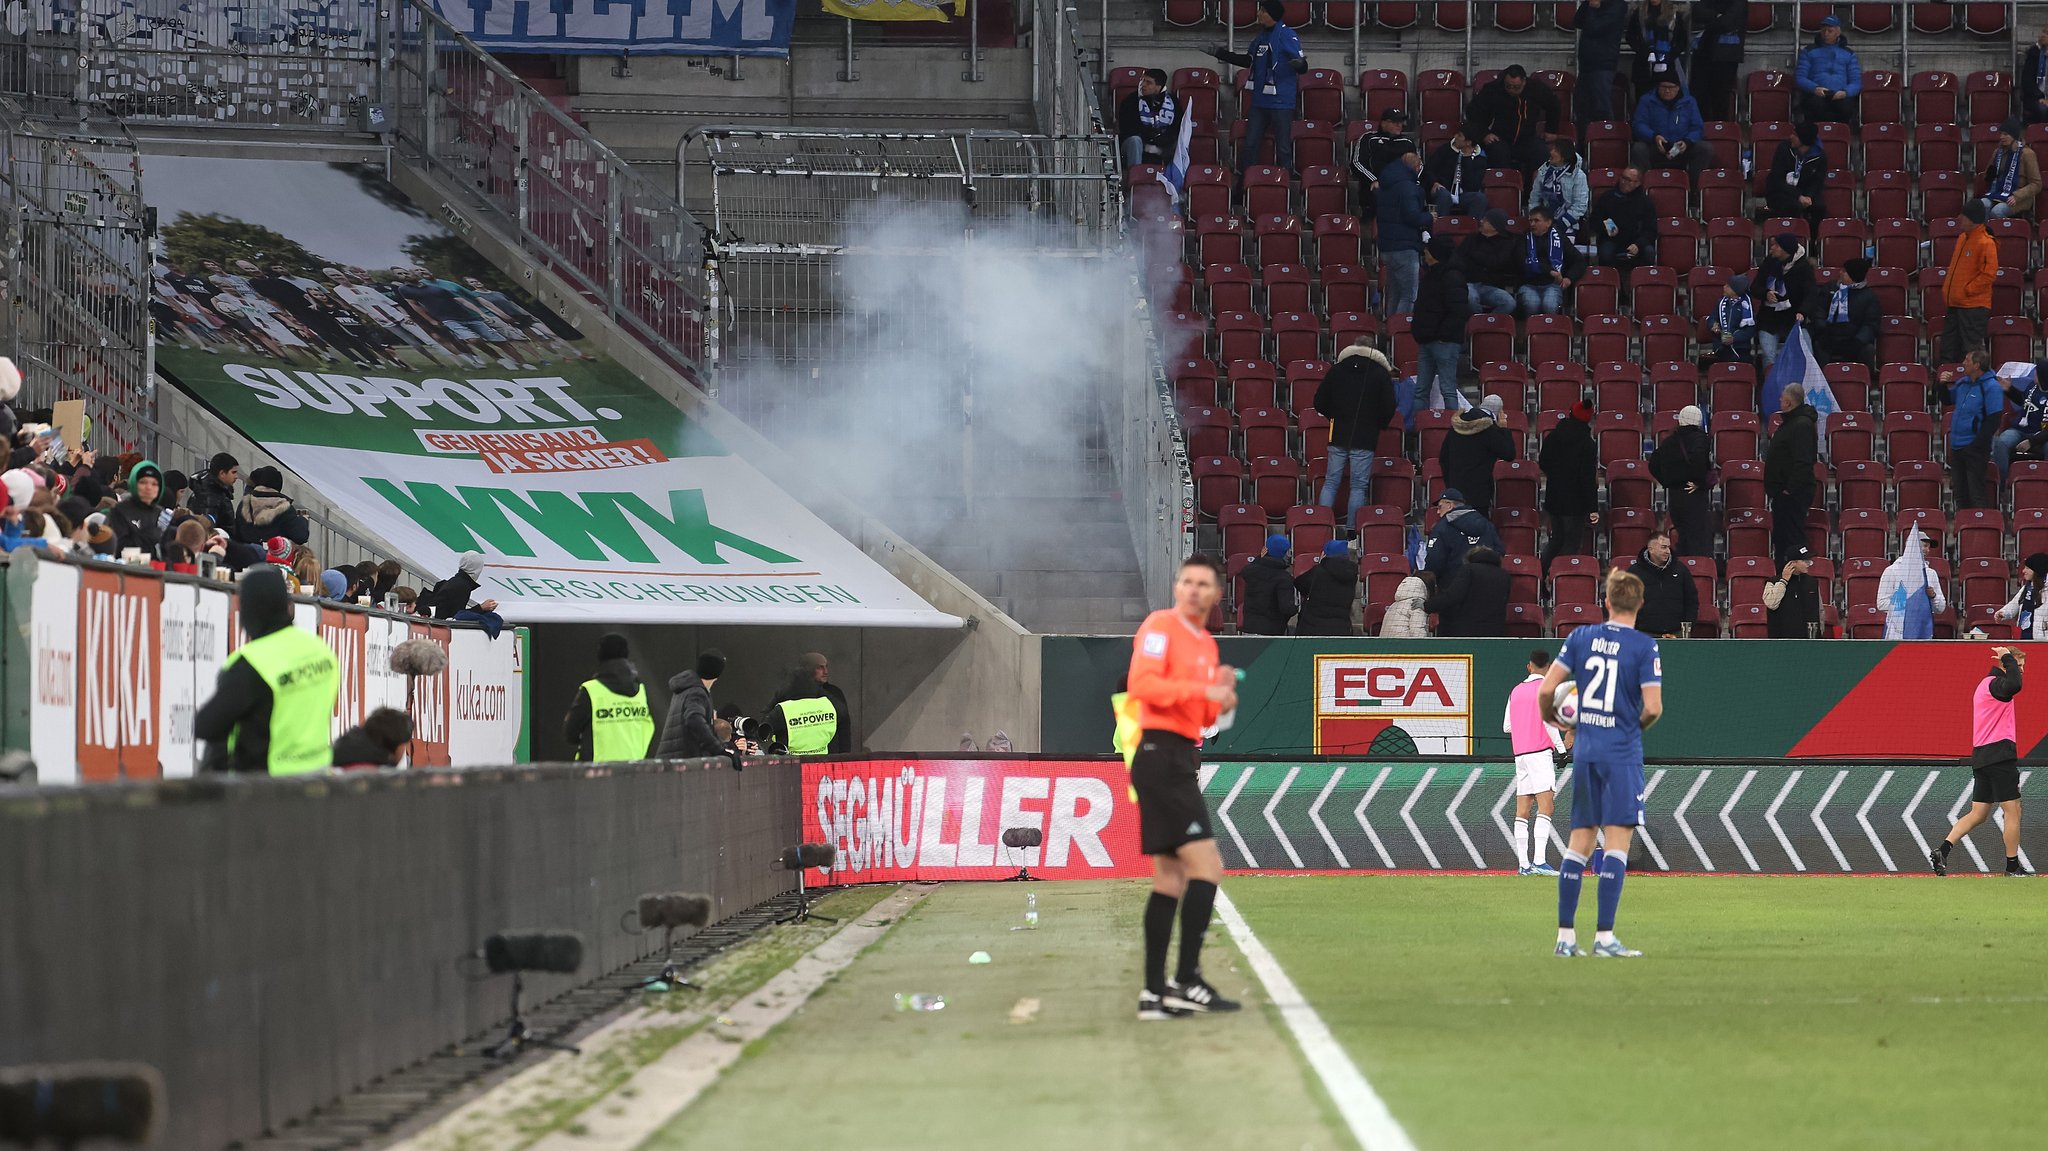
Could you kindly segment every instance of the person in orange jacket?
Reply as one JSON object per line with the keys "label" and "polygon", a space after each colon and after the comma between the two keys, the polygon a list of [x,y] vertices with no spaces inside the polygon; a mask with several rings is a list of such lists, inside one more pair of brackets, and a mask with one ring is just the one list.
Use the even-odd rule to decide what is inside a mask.
{"label": "person in orange jacket", "polygon": [[1998,269],[1997,245],[1985,226],[1987,212],[1981,200],[1971,199],[1964,202],[1962,215],[1969,225],[1958,238],[1942,288],[1947,313],[1939,351],[1942,363],[1960,363],[1968,351],[1986,348],[1993,286]]}

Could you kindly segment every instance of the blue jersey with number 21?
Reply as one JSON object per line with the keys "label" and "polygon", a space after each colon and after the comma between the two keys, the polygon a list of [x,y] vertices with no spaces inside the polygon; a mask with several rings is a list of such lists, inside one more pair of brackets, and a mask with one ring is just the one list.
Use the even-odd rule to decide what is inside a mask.
{"label": "blue jersey with number 21", "polygon": [[1577,684],[1579,716],[1576,733],[1575,756],[1613,763],[1642,763],[1641,715],[1643,686],[1661,684],[1661,659],[1655,638],[1634,628],[1605,623],[1576,628],[1567,638],[1557,659]]}

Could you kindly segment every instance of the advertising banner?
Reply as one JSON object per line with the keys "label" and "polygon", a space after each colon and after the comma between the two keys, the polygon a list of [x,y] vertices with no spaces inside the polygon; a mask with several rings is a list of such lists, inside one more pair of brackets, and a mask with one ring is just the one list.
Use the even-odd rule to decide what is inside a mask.
{"label": "advertising banner", "polygon": [[859,20],[893,22],[916,21],[947,21],[965,13],[966,0],[823,0],[823,11],[829,15]]}
{"label": "advertising banner", "polygon": [[44,564],[39,565],[31,596],[31,661],[30,752],[37,765],[59,765],[74,778],[77,759],[78,617],[80,569],[72,565]]}
{"label": "advertising banner", "polygon": [[202,693],[210,696],[213,680],[199,683],[195,658],[198,602],[203,594],[225,598],[225,592],[203,591],[197,584],[167,583],[162,585],[161,610],[162,639],[159,701],[160,761],[164,778],[189,777],[195,773],[197,759],[193,733],[193,717]]}
{"label": "advertising banner", "polygon": [[[165,260],[156,267],[157,368],[213,412],[277,456],[308,486],[351,514],[420,571],[451,576],[463,551],[482,552],[487,563],[474,596],[514,622],[604,622],[959,627],[959,618],[936,611],[846,539],[623,367],[596,354],[588,342],[371,173],[297,161],[152,161],[147,189],[163,220]],[[233,218],[217,213],[222,180],[239,187]]]}
{"label": "advertising banner", "polygon": [[797,0],[673,0],[665,4],[621,2],[617,0],[432,0],[432,6],[467,36],[489,50],[504,52],[623,55],[672,54],[787,56]]}
{"label": "advertising banner", "polygon": [[[999,879],[1025,870],[1047,879],[1104,878],[1151,874],[1150,861],[1141,854],[1136,807],[1126,800],[1127,773],[1121,760],[1095,761],[942,759],[808,762],[803,767],[803,841],[834,843],[840,855],[832,869],[806,875],[811,884],[936,880]],[[1040,847],[1012,849],[1001,844],[1004,829],[1033,827],[1044,835]]]}

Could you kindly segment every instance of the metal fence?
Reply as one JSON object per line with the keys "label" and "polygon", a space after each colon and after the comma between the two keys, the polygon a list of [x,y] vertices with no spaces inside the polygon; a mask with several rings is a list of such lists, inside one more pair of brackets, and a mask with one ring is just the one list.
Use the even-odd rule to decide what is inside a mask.
{"label": "metal fence", "polygon": [[1033,61],[1033,101],[1041,131],[1053,136],[1099,134],[1113,129],[1113,124],[1105,125],[1097,98],[1101,77],[1082,38],[1083,29],[1079,17],[1068,5],[1068,0],[1033,0],[1031,34]]}
{"label": "metal fence", "polygon": [[[704,379],[704,254],[702,228],[667,190],[640,175],[565,113],[417,0],[398,10],[389,77],[397,142],[405,155],[463,190],[468,206],[505,225],[525,251],[603,307],[607,315],[689,377]],[[466,223],[450,214],[449,225],[463,231]]]}

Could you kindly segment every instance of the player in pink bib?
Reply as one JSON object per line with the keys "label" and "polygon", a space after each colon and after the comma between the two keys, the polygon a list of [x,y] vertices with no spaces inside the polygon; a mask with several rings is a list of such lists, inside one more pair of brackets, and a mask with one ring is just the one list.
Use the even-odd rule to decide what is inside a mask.
{"label": "player in pink bib", "polygon": [[[1543,723],[1538,694],[1552,657],[1546,650],[1533,650],[1527,665],[1528,677],[1510,692],[1502,730],[1509,735],[1514,756],[1516,801],[1513,837],[1519,875],[1555,876],[1558,872],[1543,861],[1553,833],[1555,766],[1553,756],[1568,749],[1565,735],[1558,727]],[[1530,818],[1533,809],[1536,817],[1532,836]]]}
{"label": "player in pink bib", "polygon": [[1957,821],[1944,841],[1928,855],[1935,875],[1946,875],[1948,858],[1955,844],[1991,816],[1994,805],[2003,816],[2003,835],[2006,860],[2005,875],[2016,877],[2032,876],[2019,859],[2021,803],[2017,740],[2016,697],[2021,690],[2025,653],[2017,648],[1993,647],[1994,667],[1978,682],[1973,695],[1973,745],[1972,762],[1974,782],[1970,809]]}

